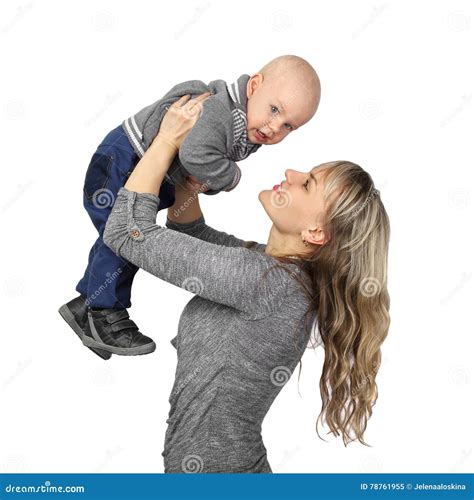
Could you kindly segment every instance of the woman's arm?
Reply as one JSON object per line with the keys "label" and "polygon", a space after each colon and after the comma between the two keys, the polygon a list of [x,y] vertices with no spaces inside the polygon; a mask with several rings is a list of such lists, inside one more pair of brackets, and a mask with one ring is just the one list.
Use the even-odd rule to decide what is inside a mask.
{"label": "woman's arm", "polygon": [[138,163],[125,184],[124,187],[131,191],[139,193],[150,193],[157,196],[166,173],[176,154],[177,148],[169,141],[158,134],[158,135]]}
{"label": "woman's arm", "polygon": [[205,242],[186,234],[161,227],[156,224],[156,216],[160,199],[154,194],[132,192],[123,187],[119,191],[113,208],[107,222],[103,236],[104,242],[118,255],[135,265],[168,282],[199,295],[209,300],[229,306],[246,313],[252,319],[263,317],[271,313],[284,298],[290,277],[287,272],[275,266],[276,262],[269,255],[244,248],[232,248]]}
{"label": "woman's arm", "polygon": [[203,190],[205,185],[201,185],[197,182],[188,179],[187,184],[188,190],[187,188],[178,184],[175,187],[175,201],[173,205],[168,208],[167,215],[168,220],[180,224],[186,224],[195,221],[203,216],[199,202],[199,191]]}
{"label": "woman's arm", "polygon": [[203,191],[205,185],[201,185],[197,179],[191,179],[183,186],[177,185],[175,191],[175,201],[174,205],[168,208],[168,214],[166,223],[166,227],[181,232],[185,233],[201,240],[220,245],[231,247],[239,247],[252,248],[259,251],[265,252],[266,245],[251,241],[247,241],[236,237],[225,232],[214,229],[206,224],[199,203],[199,193]]}

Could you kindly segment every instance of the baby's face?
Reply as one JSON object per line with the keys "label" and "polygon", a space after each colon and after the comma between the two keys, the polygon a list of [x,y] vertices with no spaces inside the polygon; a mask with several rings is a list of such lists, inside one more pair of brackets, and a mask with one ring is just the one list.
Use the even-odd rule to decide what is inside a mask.
{"label": "baby's face", "polygon": [[311,89],[306,88],[298,79],[289,75],[284,78],[273,79],[263,78],[260,73],[252,76],[247,85],[247,94],[248,98],[247,109],[247,130],[248,138],[251,143],[268,145],[279,143],[291,132],[303,125],[315,114],[315,97]]}

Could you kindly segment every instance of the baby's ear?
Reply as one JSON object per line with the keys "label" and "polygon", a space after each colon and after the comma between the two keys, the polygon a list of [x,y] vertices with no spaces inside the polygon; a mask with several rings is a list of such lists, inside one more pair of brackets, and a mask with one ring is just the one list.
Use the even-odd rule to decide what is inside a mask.
{"label": "baby's ear", "polygon": [[248,80],[246,89],[247,97],[248,98],[254,93],[261,84],[263,81],[263,76],[261,73],[257,73],[253,75],[252,75],[249,80]]}

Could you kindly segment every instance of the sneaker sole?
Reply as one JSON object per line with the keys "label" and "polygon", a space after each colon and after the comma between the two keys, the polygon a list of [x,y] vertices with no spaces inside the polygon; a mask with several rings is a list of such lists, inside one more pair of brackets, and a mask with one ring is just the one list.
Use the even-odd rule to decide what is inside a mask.
{"label": "sneaker sole", "polygon": [[156,347],[155,341],[144,345],[131,348],[118,347],[114,346],[110,346],[106,344],[98,342],[92,338],[86,335],[82,335],[82,340],[83,344],[88,347],[107,351],[114,354],[126,356],[141,355],[149,354],[155,351]]}
{"label": "sneaker sole", "polygon": [[[82,341],[84,333],[80,326],[75,319],[74,315],[70,310],[67,305],[62,305],[58,311],[62,317],[66,322],[78,336]],[[96,354],[103,359],[106,360],[110,359],[112,355],[111,353],[107,351],[102,349],[98,349],[87,346]]]}

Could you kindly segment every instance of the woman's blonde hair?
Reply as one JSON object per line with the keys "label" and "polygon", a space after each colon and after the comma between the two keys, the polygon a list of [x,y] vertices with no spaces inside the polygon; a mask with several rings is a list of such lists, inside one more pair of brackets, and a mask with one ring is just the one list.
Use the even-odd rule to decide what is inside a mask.
{"label": "woman's blonde hair", "polygon": [[[324,245],[316,245],[311,256],[302,256],[298,263],[305,272],[302,283],[310,297],[311,305],[306,317],[315,319],[324,346],[325,356],[321,378],[319,384],[323,406],[316,422],[316,431],[321,439],[318,429],[319,420],[326,424],[335,436],[342,434],[344,444],[357,440],[368,446],[363,437],[373,406],[379,396],[375,380],[381,361],[381,346],[388,333],[390,322],[389,310],[390,300],[387,288],[387,268],[390,228],[388,216],[370,175],[359,166],[349,161],[338,161],[320,165],[324,170],[324,188],[325,212],[318,216],[318,221],[329,239]],[[296,262],[281,257],[282,262]]]}

